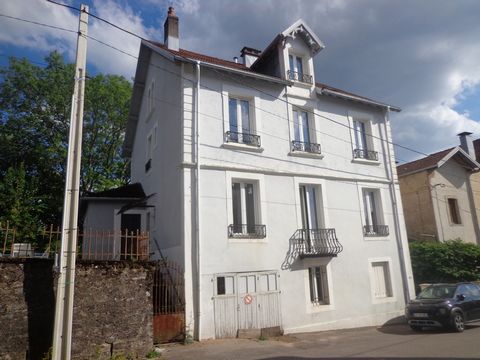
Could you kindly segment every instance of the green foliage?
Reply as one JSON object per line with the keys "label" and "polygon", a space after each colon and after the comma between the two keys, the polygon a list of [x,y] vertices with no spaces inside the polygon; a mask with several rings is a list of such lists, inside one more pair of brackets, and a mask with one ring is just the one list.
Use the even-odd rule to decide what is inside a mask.
{"label": "green foliage", "polygon": [[151,350],[148,354],[147,352],[146,358],[148,359],[159,358],[161,356],[157,351],[153,350]]}
{"label": "green foliage", "polygon": [[[8,188],[12,181],[12,172],[18,172],[17,189],[25,198],[21,200],[21,204],[4,201],[0,209],[0,219],[6,219],[16,224],[20,221],[15,217],[20,208],[22,216],[29,218],[24,223],[30,223],[32,218],[39,224],[60,223],[63,202],[71,102],[74,83],[74,64],[67,64],[59,53],[53,51],[45,60],[47,65],[43,67],[35,65],[24,59],[10,58],[9,65],[0,69],[0,143],[0,178],[1,196],[9,192]],[[120,157],[132,88],[130,83],[124,77],[98,74],[87,79],[85,87],[85,97],[81,191],[98,191],[125,184],[128,180],[128,163]]]}
{"label": "green foliage", "polygon": [[480,247],[474,244],[464,243],[459,240],[454,240],[443,243],[433,242],[414,242],[410,243],[410,251],[413,271],[416,284],[425,283],[454,282],[480,280]]}

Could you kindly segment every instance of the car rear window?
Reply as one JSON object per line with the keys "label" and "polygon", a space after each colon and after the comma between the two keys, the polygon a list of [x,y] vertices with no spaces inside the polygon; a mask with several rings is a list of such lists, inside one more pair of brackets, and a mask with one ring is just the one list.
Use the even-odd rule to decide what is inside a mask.
{"label": "car rear window", "polygon": [[456,286],[454,285],[433,285],[424,289],[417,297],[417,298],[422,299],[442,299],[453,298],[454,294],[455,294]]}

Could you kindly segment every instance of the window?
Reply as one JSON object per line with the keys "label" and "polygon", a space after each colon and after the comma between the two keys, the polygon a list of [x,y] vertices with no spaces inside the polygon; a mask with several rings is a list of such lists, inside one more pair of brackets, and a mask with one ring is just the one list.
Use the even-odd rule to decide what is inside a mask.
{"label": "window", "polygon": [[239,143],[260,147],[260,137],[255,134],[254,128],[250,112],[250,104],[248,100],[240,99],[229,97],[229,130],[226,134],[226,141]]}
{"label": "window", "polygon": [[309,116],[308,112],[300,109],[293,109],[293,132],[294,130],[292,145],[292,152],[299,151],[320,154],[321,152],[321,148],[319,144],[315,143],[315,134],[313,117]]}
{"label": "window", "polygon": [[155,106],[155,101],[154,96],[155,98],[155,83],[156,82],[152,81],[148,89],[147,94],[147,117],[152,112]]}
{"label": "window", "polygon": [[378,152],[374,151],[373,150],[371,135],[371,125],[369,121],[353,120],[354,142],[354,158],[358,158],[370,160],[378,161]]}
{"label": "window", "polygon": [[319,229],[319,218],[318,214],[319,210],[318,206],[319,201],[318,196],[319,190],[317,186],[311,185],[300,185],[300,199],[302,219],[302,225],[303,229],[312,230]]}
{"label": "window", "polygon": [[372,262],[371,264],[373,272],[374,298],[385,298],[393,296],[390,275],[389,265],[388,261],[380,261],[378,262]]}
{"label": "window", "polygon": [[153,151],[156,147],[157,142],[156,137],[157,139],[157,125],[155,125],[150,132],[147,137],[146,146],[146,155],[145,172],[147,172],[151,169],[152,163]]}
{"label": "window", "polygon": [[291,54],[289,56],[289,69],[287,73],[287,77],[291,80],[309,83],[313,82],[312,76],[305,73],[304,70],[304,62],[302,57]]}
{"label": "window", "polygon": [[364,235],[369,236],[386,236],[390,233],[387,225],[383,225],[382,212],[380,198],[380,194],[378,190],[364,189],[363,191],[364,213]]}
{"label": "window", "polygon": [[232,276],[219,276],[216,278],[217,282],[217,295],[230,295],[235,293],[234,288],[234,277]]}
{"label": "window", "polygon": [[259,206],[257,183],[255,182],[233,180],[232,185],[232,197],[233,219],[233,224],[229,226],[229,237],[248,237],[261,238],[266,236],[265,225],[259,225],[260,221],[259,211],[258,210]]}
{"label": "window", "polygon": [[330,303],[329,298],[328,286],[327,271],[326,266],[318,266],[308,268],[309,274],[310,301],[314,304],[328,305]]}
{"label": "window", "polygon": [[458,203],[457,199],[453,198],[449,198],[447,199],[448,203],[448,206],[450,215],[450,219],[452,224],[461,224],[460,211],[459,213]]}

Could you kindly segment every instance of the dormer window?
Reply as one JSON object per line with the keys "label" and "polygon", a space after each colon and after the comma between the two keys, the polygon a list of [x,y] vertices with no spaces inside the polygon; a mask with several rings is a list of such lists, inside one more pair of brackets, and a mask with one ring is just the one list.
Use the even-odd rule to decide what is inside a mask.
{"label": "dormer window", "polygon": [[289,69],[287,72],[287,76],[289,80],[298,81],[306,83],[312,83],[312,76],[304,73],[304,60],[302,57],[290,54],[289,57]]}

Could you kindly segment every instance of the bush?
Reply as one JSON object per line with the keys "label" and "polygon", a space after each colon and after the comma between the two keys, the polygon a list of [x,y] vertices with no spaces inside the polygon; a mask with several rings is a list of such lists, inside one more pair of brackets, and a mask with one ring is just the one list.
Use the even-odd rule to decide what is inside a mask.
{"label": "bush", "polygon": [[454,282],[469,281],[480,280],[480,246],[468,243],[464,243],[459,240],[452,240],[444,243],[432,242],[414,242],[410,243],[410,251],[414,278],[417,285],[423,283]]}

